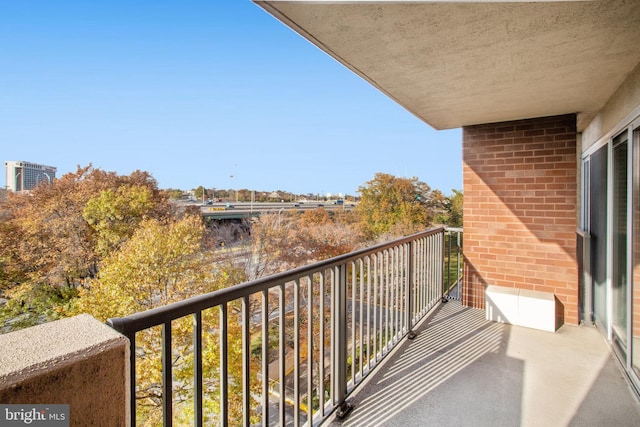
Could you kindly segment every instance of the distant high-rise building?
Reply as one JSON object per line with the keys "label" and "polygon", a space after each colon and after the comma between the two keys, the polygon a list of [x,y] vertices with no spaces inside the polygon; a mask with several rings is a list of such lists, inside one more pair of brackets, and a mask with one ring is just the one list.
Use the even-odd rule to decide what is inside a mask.
{"label": "distant high-rise building", "polygon": [[55,177],[57,167],[48,166],[24,161],[5,161],[6,177],[6,189],[13,192],[23,191],[27,191],[32,189],[41,182],[52,182]]}

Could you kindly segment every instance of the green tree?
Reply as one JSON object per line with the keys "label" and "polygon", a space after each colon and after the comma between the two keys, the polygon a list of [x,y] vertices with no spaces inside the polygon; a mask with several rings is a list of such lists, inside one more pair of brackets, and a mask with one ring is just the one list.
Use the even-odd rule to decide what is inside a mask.
{"label": "green tree", "polygon": [[91,281],[87,287],[82,289],[81,296],[76,305],[77,311],[88,313],[101,320],[105,320],[110,317],[120,317],[183,299],[189,296],[210,291],[216,286],[213,274],[202,262],[200,256],[204,227],[200,218],[196,216],[186,216],[180,220],[166,220],[148,219],[142,221],[129,240],[122,244],[121,248],[108,256],[101,262],[99,276]]}
{"label": "green tree", "polygon": [[165,190],[164,190],[170,200],[178,200],[182,199],[183,195],[183,194],[182,190],[176,189],[167,189]]}
{"label": "green tree", "polygon": [[416,178],[399,178],[389,174],[381,173],[376,173],[375,178],[357,189],[362,197],[356,208],[360,217],[363,234],[371,240],[386,234],[399,235],[412,233],[428,226],[433,214],[430,207],[431,199],[431,188],[425,183],[420,181]]}
{"label": "green tree", "polygon": [[95,245],[95,250],[100,257],[104,257],[116,249],[135,232],[140,222],[153,214],[153,210],[159,201],[154,199],[153,191],[149,187],[124,185],[117,188],[110,188],[102,191],[96,196],[88,200],[83,212],[83,217],[97,235],[97,241]]}
{"label": "green tree", "polygon": [[202,186],[200,186],[193,190],[194,192],[194,197],[198,200],[203,200],[207,197],[207,193],[206,189]]}
{"label": "green tree", "polygon": [[448,203],[447,201],[446,207],[449,217],[448,225],[455,227],[463,227],[463,192],[458,190],[452,190],[454,194],[448,198]]}

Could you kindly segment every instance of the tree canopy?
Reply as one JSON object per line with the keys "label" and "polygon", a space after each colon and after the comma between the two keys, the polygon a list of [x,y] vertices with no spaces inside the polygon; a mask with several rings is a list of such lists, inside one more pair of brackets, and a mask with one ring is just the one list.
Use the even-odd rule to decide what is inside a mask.
{"label": "tree canopy", "polygon": [[374,179],[359,187],[361,198],[357,206],[357,211],[359,215],[363,232],[367,238],[371,239],[391,233],[395,235],[409,234],[429,226],[433,215],[433,210],[430,206],[433,200],[433,196],[430,186],[416,178],[400,178],[386,173],[376,173]]}
{"label": "tree canopy", "polygon": [[11,324],[17,327],[26,326],[59,317],[63,310],[59,307],[77,295],[77,289],[96,277],[103,257],[130,236],[143,218],[161,218],[170,216],[172,209],[162,191],[158,190],[156,181],[146,172],[136,171],[127,177],[93,168],[90,164],[49,183],[40,185],[29,193],[10,193],[0,206],[0,263],[3,272],[0,276],[0,289],[5,289],[4,296],[10,300],[2,310],[5,316],[20,320]]}

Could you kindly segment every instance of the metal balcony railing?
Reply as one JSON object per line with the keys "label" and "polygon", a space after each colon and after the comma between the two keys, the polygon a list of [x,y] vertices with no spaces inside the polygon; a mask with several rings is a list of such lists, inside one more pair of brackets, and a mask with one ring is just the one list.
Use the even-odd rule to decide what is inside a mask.
{"label": "metal balcony railing", "polygon": [[[346,398],[403,338],[413,334],[412,329],[459,281],[460,229],[437,228],[391,242],[344,255],[276,275],[245,283],[123,318],[108,319],[108,324],[130,339],[131,425],[162,422],[165,427],[184,422],[186,416],[193,425],[317,425],[335,412],[342,417],[350,411]],[[147,372],[155,365],[146,359],[154,356],[154,347],[158,359],[157,374]],[[147,409],[157,404],[157,420]],[[149,337],[159,329],[159,344]],[[451,275],[457,270],[454,283]]]}

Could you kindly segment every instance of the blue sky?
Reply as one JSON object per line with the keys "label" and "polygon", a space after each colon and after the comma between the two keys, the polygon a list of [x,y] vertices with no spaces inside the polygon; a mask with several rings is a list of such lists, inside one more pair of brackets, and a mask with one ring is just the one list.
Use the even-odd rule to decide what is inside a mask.
{"label": "blue sky", "polygon": [[0,0],[0,160],[28,160],[58,167],[58,176],[90,163],[96,167],[126,175],[137,169],[149,171],[163,188],[245,188],[268,191],[283,190],[298,193],[352,193],[380,172],[406,177],[414,176],[447,194],[462,187],[460,130],[435,131],[248,0],[124,1]]}

